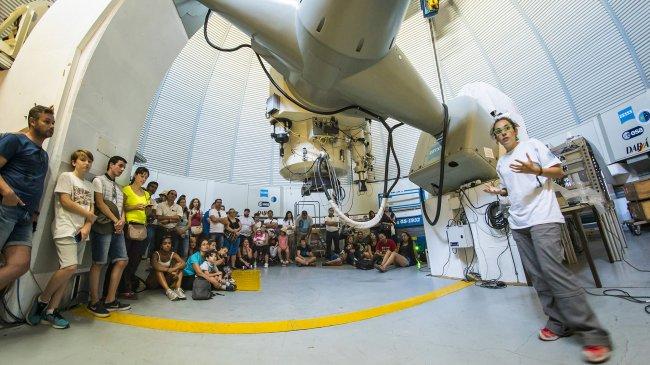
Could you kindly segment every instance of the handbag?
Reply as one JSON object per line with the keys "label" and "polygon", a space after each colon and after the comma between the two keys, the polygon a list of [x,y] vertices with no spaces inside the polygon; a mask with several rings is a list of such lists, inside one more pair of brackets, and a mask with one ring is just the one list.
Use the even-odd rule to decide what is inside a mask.
{"label": "handbag", "polygon": [[191,230],[191,234],[197,236],[197,235],[201,235],[203,232],[203,227],[201,226],[193,226],[189,229]]}
{"label": "handbag", "polygon": [[147,237],[147,230],[145,225],[136,223],[129,223],[127,227],[127,234],[129,239],[133,241],[144,241]]}
{"label": "handbag", "polygon": [[[95,205],[95,214],[97,218],[91,227],[91,230],[96,233],[102,235],[113,234],[115,230],[113,221],[108,217]],[[119,211],[117,207],[112,201],[104,199],[104,202],[108,207],[115,217],[120,217]]]}

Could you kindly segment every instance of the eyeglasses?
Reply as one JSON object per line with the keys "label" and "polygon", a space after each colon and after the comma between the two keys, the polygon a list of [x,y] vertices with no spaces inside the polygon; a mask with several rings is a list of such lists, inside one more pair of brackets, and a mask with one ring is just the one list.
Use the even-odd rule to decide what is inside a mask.
{"label": "eyeglasses", "polygon": [[513,129],[509,124],[507,125],[506,125],[502,128],[498,128],[494,129],[493,133],[495,136],[505,132],[507,132]]}

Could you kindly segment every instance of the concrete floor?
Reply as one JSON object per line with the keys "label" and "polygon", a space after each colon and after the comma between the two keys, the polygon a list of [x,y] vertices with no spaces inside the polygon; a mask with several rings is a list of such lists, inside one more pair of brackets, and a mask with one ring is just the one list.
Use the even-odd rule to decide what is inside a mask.
{"label": "concrete floor", "polygon": [[[545,321],[532,287],[514,287],[498,290],[471,287],[407,310],[347,325],[295,332],[253,335],[210,335],[164,332],[102,322],[66,314],[72,322],[71,328],[63,331],[41,326],[0,330],[0,364],[75,364],[196,363],[244,364],[277,363],[299,364],[366,363],[383,364],[406,362],[418,364],[581,364],[579,337],[575,336],[548,343],[540,342],[535,335]],[[303,318],[350,311],[379,305],[430,291],[449,284],[453,281],[428,277],[412,268],[395,270],[382,274],[345,268],[286,268],[274,267],[263,271],[261,292],[236,292],[208,301],[169,302],[161,292],[148,292],[132,303],[134,313],[171,318],[207,321],[255,321]],[[647,364],[650,357],[650,316],[643,311],[643,306],[619,299],[589,296],[589,300],[605,327],[611,332],[615,347],[611,364]],[[591,246],[604,286],[635,287],[629,290],[632,295],[650,295],[650,273],[636,272],[624,263],[608,264],[600,242],[594,241]],[[644,268],[650,267],[650,233],[646,231],[641,237],[629,237],[628,260]],[[582,263],[574,267],[582,286],[594,287],[587,267]],[[587,289],[598,294],[598,289]]]}

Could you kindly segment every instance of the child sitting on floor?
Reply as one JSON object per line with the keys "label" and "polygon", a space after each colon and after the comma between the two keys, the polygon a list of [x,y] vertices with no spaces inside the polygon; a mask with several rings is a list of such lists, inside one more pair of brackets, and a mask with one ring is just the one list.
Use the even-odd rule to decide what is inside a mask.
{"label": "child sitting on floor", "polygon": [[242,269],[246,270],[247,269],[252,269],[253,267],[254,253],[248,238],[244,238],[240,249],[237,254],[238,265],[237,266]]}
{"label": "child sitting on floor", "polygon": [[176,253],[172,251],[172,240],[171,236],[166,236],[162,238],[161,249],[153,253],[150,259],[150,263],[152,268],[145,282],[148,289],[156,289],[161,287],[164,289],[167,296],[171,301],[187,299],[181,286],[185,264],[184,260]]}
{"label": "child sitting on floor", "polygon": [[268,239],[268,235],[263,228],[257,228],[253,238],[255,253],[255,261],[252,267],[256,268],[258,260],[259,260],[263,257],[265,262],[264,267],[268,267],[269,250]]}
{"label": "child sitting on floor", "polygon": [[315,266],[316,257],[313,254],[311,248],[307,243],[305,237],[302,237],[296,251],[296,264],[299,266]]}
{"label": "child sitting on floor", "polygon": [[205,279],[212,284],[213,288],[223,290],[230,291],[234,291],[233,285],[231,284],[224,278],[223,273],[218,270],[218,264],[224,264],[225,260],[223,257],[220,257],[219,252],[214,250],[210,250],[206,255],[206,261],[203,262],[200,267],[201,270]]}

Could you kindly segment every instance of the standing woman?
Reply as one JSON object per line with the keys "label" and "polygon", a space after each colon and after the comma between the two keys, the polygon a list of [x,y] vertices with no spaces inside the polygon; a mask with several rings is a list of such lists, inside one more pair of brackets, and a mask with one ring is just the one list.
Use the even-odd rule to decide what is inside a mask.
{"label": "standing woman", "polygon": [[288,238],[288,242],[290,251],[289,261],[291,262],[291,257],[295,256],[296,245],[295,228],[296,224],[291,211],[287,211],[284,218],[282,222],[282,230],[286,232]]}
{"label": "standing woman", "polygon": [[228,250],[228,263],[231,268],[235,268],[237,254],[239,247],[239,234],[241,230],[241,225],[239,220],[236,216],[237,213],[235,209],[230,208],[227,213],[227,224],[223,227],[225,228],[224,235],[224,245]]}
{"label": "standing woman", "polygon": [[179,237],[178,242],[178,247],[173,248],[184,260],[188,257],[190,225],[189,216],[189,211],[186,204],[186,195],[181,195],[177,201],[177,204],[181,207],[183,212],[181,218],[176,228],[177,233]]}
{"label": "standing woman", "polygon": [[193,236],[199,236],[203,234],[202,214],[201,209],[201,201],[197,198],[193,198],[190,203],[189,206],[190,233]]}
{"label": "standing woman", "polygon": [[147,237],[147,231],[146,227],[147,219],[145,210],[150,204],[150,198],[149,193],[142,188],[149,176],[149,172],[146,167],[140,166],[136,170],[131,180],[131,184],[126,186],[122,190],[124,197],[124,209],[126,218],[125,239],[128,262],[121,279],[119,290],[126,298],[135,298],[134,289],[138,286],[135,276],[142,255],[146,249]]}

